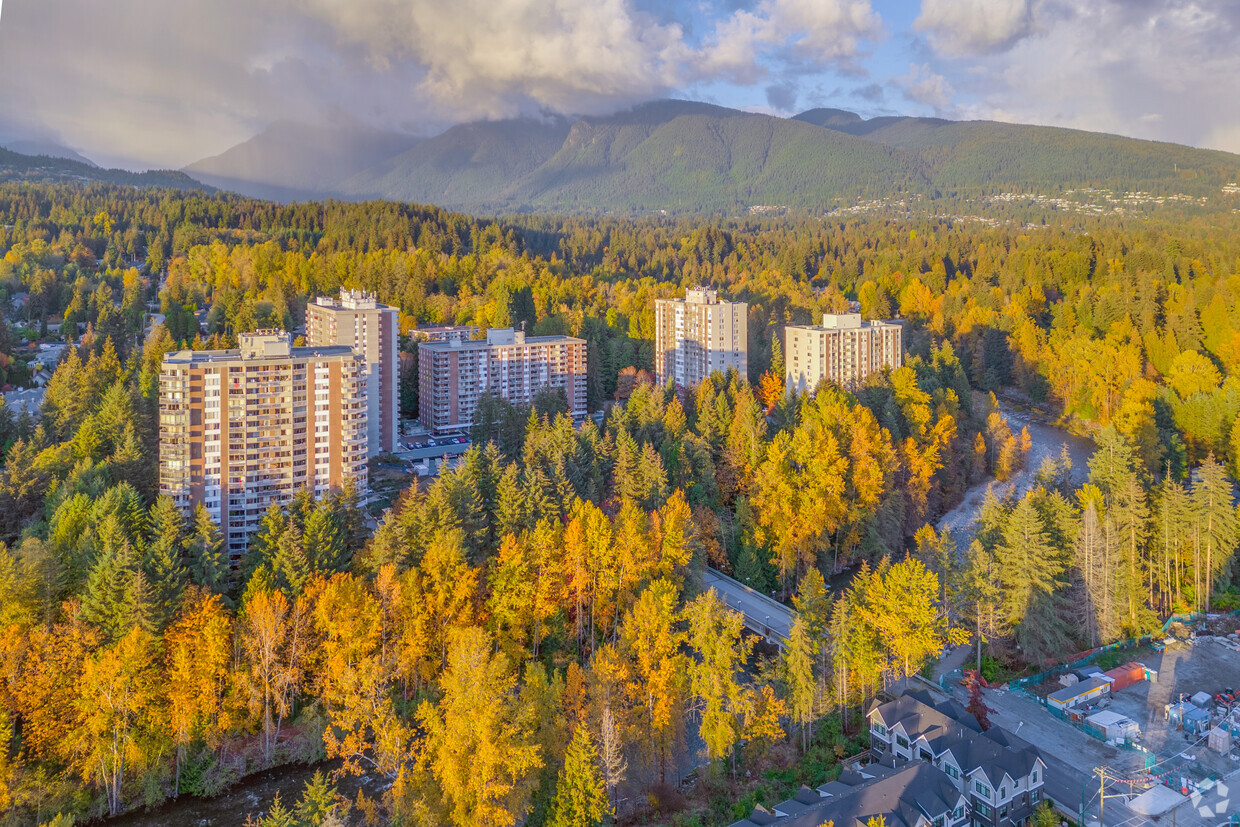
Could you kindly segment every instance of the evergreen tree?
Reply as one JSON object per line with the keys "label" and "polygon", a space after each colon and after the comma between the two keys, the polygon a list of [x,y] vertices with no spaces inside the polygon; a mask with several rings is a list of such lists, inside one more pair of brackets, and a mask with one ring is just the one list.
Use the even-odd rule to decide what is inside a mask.
{"label": "evergreen tree", "polygon": [[547,823],[548,827],[597,827],[612,812],[597,750],[587,728],[583,725],[578,727],[565,755],[564,764],[559,775],[551,815]]}
{"label": "evergreen tree", "polygon": [[303,544],[310,571],[331,573],[344,570],[348,563],[348,552],[341,529],[334,515],[325,504],[313,509],[306,518]]}
{"label": "evergreen tree", "polygon": [[1193,489],[1193,505],[1203,551],[1201,589],[1205,612],[1210,610],[1212,592],[1220,575],[1229,568],[1238,543],[1237,517],[1232,497],[1233,486],[1221,464],[1210,454],[1197,471],[1198,479]]}
{"label": "evergreen tree", "polygon": [[195,510],[193,531],[186,540],[186,549],[188,561],[188,574],[191,581],[215,594],[223,594],[227,589],[229,570],[228,562],[224,552],[224,544],[218,527],[204,507],[200,503]]}
{"label": "evergreen tree", "polygon": [[807,752],[813,722],[817,713],[817,682],[813,673],[814,647],[804,619],[798,615],[794,621],[783,657],[783,668],[790,695],[790,709],[793,719],[801,729],[802,751]]}

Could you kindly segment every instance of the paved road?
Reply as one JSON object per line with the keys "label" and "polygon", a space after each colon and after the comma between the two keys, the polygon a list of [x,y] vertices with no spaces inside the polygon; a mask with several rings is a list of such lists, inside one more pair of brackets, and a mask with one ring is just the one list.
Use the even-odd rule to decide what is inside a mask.
{"label": "paved road", "polygon": [[746,617],[746,625],[750,630],[763,635],[774,642],[781,643],[789,638],[794,613],[788,607],[713,569],[707,568],[704,579],[706,588],[714,588],[729,607],[741,612]]}

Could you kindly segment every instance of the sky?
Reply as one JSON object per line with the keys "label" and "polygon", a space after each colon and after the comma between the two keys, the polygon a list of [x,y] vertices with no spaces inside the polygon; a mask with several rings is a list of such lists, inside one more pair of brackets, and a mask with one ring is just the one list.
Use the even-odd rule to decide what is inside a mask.
{"label": "sky", "polygon": [[106,166],[178,168],[244,141],[277,120],[371,128],[430,136],[457,122],[518,116],[607,114],[653,98],[679,97],[784,116],[826,105],[869,116],[900,114],[1011,121],[1085,129],[1240,152],[1240,0],[106,0],[0,0],[0,140],[41,139],[70,147]]}

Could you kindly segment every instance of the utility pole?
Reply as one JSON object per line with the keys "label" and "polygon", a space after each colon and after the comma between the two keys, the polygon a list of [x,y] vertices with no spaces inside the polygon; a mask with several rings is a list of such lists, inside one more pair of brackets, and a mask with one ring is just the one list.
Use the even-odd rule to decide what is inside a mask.
{"label": "utility pole", "polygon": [[1105,783],[1109,780],[1119,780],[1119,776],[1115,774],[1113,770],[1106,766],[1095,767],[1093,773],[1099,776],[1099,827],[1105,827],[1104,817],[1105,811]]}

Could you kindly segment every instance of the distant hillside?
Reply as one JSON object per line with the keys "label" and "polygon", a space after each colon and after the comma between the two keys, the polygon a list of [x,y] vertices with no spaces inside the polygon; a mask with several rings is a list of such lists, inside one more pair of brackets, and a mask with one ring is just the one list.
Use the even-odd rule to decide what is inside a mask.
{"label": "distant hillside", "polygon": [[214,192],[214,188],[200,183],[182,172],[169,170],[155,170],[138,173],[116,169],[102,169],[92,164],[45,156],[29,156],[0,148],[0,182],[12,182],[21,181],[40,182],[89,183],[98,182],[141,187],[164,187],[187,190],[200,190]]}
{"label": "distant hillside", "polygon": [[355,123],[324,127],[278,121],[251,139],[216,156],[198,161],[185,168],[185,172],[205,183],[255,197],[285,200],[313,197],[334,192],[340,183],[353,175],[413,146],[420,139],[402,134],[375,131]]}
{"label": "distant hillside", "polygon": [[473,123],[458,125],[344,181],[338,191],[352,197],[381,198],[432,203],[440,206],[472,209],[509,203],[509,193],[519,180],[547,161],[560,149],[569,133],[570,122],[562,118],[544,120],[523,119]]}
{"label": "distant hillside", "polygon": [[511,121],[461,125],[349,180],[342,189],[349,196],[429,201],[446,207],[495,210],[529,208],[571,211],[690,210],[730,210],[759,204],[809,206],[860,193],[926,187],[916,162],[893,150],[789,120],[692,102],[660,101],[612,116],[569,121]]}
{"label": "distant hillside", "polygon": [[827,207],[859,199],[894,199],[909,194],[953,198],[1014,191],[1054,196],[1068,189],[1093,188],[1216,197],[1223,185],[1240,179],[1240,155],[1075,130],[991,122],[889,116],[867,119],[842,109],[815,109],[787,119],[693,102],[668,100],[649,103],[604,117],[521,119],[463,124],[425,140],[372,132],[355,125],[322,130],[279,123],[244,144],[187,168],[198,180],[246,194],[283,200],[313,197],[378,198],[425,203],[481,214],[531,210],[555,212],[738,212],[752,206]]}
{"label": "distant hillside", "polygon": [[755,205],[813,206],[869,192],[920,189],[926,184],[915,163],[901,153],[877,148],[859,139],[835,134],[825,141],[821,131],[793,121],[702,104],[669,101],[647,105],[613,117],[580,119],[574,126],[560,151],[513,190],[515,200],[546,208],[577,210],[603,207],[610,209],[728,210]]}
{"label": "distant hillside", "polygon": [[97,166],[93,161],[73,150],[49,140],[18,139],[4,142],[4,148],[20,154],[32,156],[46,156],[71,160],[91,166]]}
{"label": "distant hillside", "polygon": [[915,156],[937,188],[944,190],[1044,189],[1102,187],[1120,190],[1172,191],[1193,194],[1213,194],[1240,172],[1240,157],[1229,153],[1062,128],[983,121],[958,122],[935,118],[883,117],[866,120],[843,110],[817,109],[797,115],[795,119],[903,150]]}

